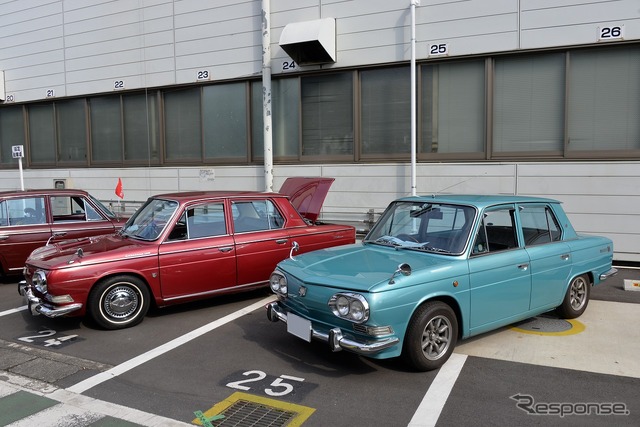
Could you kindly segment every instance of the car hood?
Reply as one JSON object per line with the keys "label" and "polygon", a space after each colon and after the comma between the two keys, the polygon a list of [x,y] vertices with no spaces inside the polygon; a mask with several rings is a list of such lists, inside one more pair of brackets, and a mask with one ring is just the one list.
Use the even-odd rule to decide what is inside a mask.
{"label": "car hood", "polygon": [[[290,258],[281,262],[278,267],[306,284],[330,287],[363,292],[374,292],[388,289],[390,285],[395,288],[409,286],[458,274],[467,268],[467,264],[461,258],[407,250],[397,250],[391,247],[362,243],[319,250]],[[402,262],[409,264],[412,270],[411,275],[405,276],[395,273],[393,285],[388,283]]]}
{"label": "car hood", "polygon": [[27,259],[27,264],[41,268],[49,269],[62,268],[69,265],[84,262],[103,262],[147,255],[151,254],[152,250],[148,244],[115,234],[67,240],[41,247],[33,251]]}
{"label": "car hood", "polygon": [[290,177],[284,182],[279,191],[279,193],[283,194],[289,197],[290,202],[303,217],[313,222],[317,220],[328,191],[335,179],[334,178],[306,177]]}

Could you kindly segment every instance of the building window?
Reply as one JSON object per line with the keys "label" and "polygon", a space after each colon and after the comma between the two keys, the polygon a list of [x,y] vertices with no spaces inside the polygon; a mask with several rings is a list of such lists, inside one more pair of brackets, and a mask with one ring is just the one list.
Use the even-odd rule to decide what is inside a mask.
{"label": "building window", "polygon": [[[300,91],[298,78],[286,78],[272,81],[271,111],[273,155],[277,159],[293,158],[298,159],[299,145],[299,119]],[[252,159],[264,159],[264,139],[262,106],[263,102],[262,81],[253,81],[252,86]]]}
{"label": "building window", "polygon": [[427,154],[435,154],[470,153],[480,154],[484,153],[486,128],[485,67],[483,59],[475,61],[445,63],[423,66],[421,70],[421,152]]}
{"label": "building window", "polygon": [[26,148],[24,126],[22,107],[11,107],[0,109],[0,164],[5,165],[12,165],[16,163],[16,159],[13,159],[12,146],[17,145],[23,145],[23,153]]}
{"label": "building window", "polygon": [[34,164],[55,164],[56,160],[56,146],[54,118],[54,106],[52,102],[48,104],[41,104],[31,105],[28,107],[29,123],[30,161]]}
{"label": "building window", "polygon": [[495,60],[493,103],[493,154],[500,154],[517,152],[521,155],[527,152],[539,154],[543,152],[561,155],[564,146],[565,106],[565,53],[560,53],[520,56],[505,58],[501,57]]}
{"label": "building window", "polygon": [[109,96],[107,97],[98,97],[89,99],[91,130],[91,156],[92,162],[122,162],[122,129],[121,116],[120,97]]}
{"label": "building window", "polygon": [[568,151],[636,150],[640,149],[640,46],[631,46],[570,51],[569,88]]}
{"label": "building window", "polygon": [[58,162],[81,162],[86,164],[87,158],[87,122],[84,99],[75,99],[56,103],[58,150]]}
{"label": "building window", "polygon": [[200,162],[202,159],[201,116],[200,109],[200,87],[183,90],[169,91],[165,92],[164,98],[165,141],[166,159],[171,162],[182,161],[196,161]]}
{"label": "building window", "polygon": [[383,155],[387,158],[396,155],[406,158],[411,148],[411,84],[409,67],[408,67],[361,71],[360,75],[361,111],[361,153],[363,157],[374,155]]}
{"label": "building window", "polygon": [[302,124],[302,156],[318,156],[329,157],[353,155],[354,151],[353,98],[353,80],[352,73],[338,73],[319,76],[302,77],[301,84]]}
{"label": "building window", "polygon": [[150,93],[146,92],[144,93],[123,95],[122,100],[124,124],[124,159],[126,162],[156,164],[160,163],[160,128],[158,108],[158,98],[155,93]]}
{"label": "building window", "polygon": [[204,140],[204,154],[206,159],[241,159],[246,162],[248,145],[247,96],[245,83],[233,83],[229,84],[220,84],[203,87],[202,99]]}

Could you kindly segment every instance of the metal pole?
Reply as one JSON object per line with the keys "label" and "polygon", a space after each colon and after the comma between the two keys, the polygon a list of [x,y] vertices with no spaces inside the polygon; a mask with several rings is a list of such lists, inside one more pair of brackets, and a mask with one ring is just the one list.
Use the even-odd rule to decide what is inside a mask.
{"label": "metal pole", "polygon": [[411,0],[411,74],[411,195],[416,197],[417,193],[416,163],[417,161],[417,145],[416,136],[417,132],[416,119],[417,110],[416,105],[416,51],[415,46],[416,42],[415,15],[416,5],[420,4],[420,0]]}
{"label": "metal pole", "polygon": [[21,190],[24,191],[24,181],[23,172],[22,161],[22,157],[21,157],[17,160],[19,160],[19,171],[21,186]]}
{"label": "metal pole", "polygon": [[262,73],[263,107],[263,129],[264,151],[264,164],[265,192],[273,192],[273,150],[272,129],[271,68],[271,60],[270,47],[271,43],[270,34],[270,0],[262,0]]}

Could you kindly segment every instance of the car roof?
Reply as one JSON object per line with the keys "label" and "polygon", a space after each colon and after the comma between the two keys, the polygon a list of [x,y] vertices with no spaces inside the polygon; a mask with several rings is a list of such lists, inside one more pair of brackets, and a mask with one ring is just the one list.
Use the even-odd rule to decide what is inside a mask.
{"label": "car roof", "polygon": [[24,196],[47,195],[59,195],[63,194],[86,195],[90,194],[86,191],[77,189],[52,189],[30,189],[22,190],[4,191],[0,191],[0,197],[17,197]]}
{"label": "car roof", "polygon": [[245,197],[263,197],[266,195],[270,197],[286,197],[280,193],[268,192],[246,191],[186,191],[184,192],[178,192],[158,194],[151,197],[152,198],[168,199],[180,202],[186,202],[203,199],[214,198]]}
{"label": "car roof", "polygon": [[442,195],[428,195],[407,197],[399,199],[405,201],[435,202],[442,203],[462,204],[474,206],[482,209],[483,208],[499,204],[518,203],[562,203],[557,200],[548,198],[530,196],[506,195],[465,194],[467,195],[455,194],[444,194]]}

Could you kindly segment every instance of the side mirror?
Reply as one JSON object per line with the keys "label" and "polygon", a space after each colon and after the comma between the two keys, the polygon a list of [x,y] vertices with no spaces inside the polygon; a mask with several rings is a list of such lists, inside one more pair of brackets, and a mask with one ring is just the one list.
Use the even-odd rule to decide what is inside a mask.
{"label": "side mirror", "polygon": [[292,246],[290,252],[290,256],[289,254],[290,259],[295,260],[293,257],[293,253],[298,251],[299,249],[299,245],[295,240],[292,244]]}
{"label": "side mirror", "polygon": [[395,282],[394,277],[399,273],[403,275],[403,276],[407,276],[411,275],[412,271],[411,266],[407,263],[403,263],[399,265],[398,266],[398,267],[391,277],[389,283],[390,284],[394,284]]}

